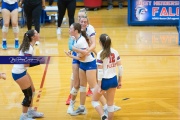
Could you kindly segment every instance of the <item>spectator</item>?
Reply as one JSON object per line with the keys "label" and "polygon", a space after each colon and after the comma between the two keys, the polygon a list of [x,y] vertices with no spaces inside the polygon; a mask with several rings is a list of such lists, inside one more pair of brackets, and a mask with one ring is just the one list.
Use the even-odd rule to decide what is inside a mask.
{"label": "spectator", "polygon": [[74,18],[76,7],[76,0],[58,0],[57,4],[58,6],[58,21],[57,30],[57,34],[61,34],[61,26],[63,19],[63,18],[65,14],[66,10],[67,9],[69,21],[69,27],[73,22],[74,24]]}
{"label": "spectator", "polygon": [[[113,1],[111,0],[107,0],[108,4],[107,10],[113,9]],[[123,8],[123,4],[124,0],[118,0],[118,5],[121,10]]]}
{"label": "spectator", "polygon": [[18,5],[17,0],[2,0],[2,14],[3,20],[2,35],[2,49],[6,50],[8,47],[7,48],[7,43],[6,39],[9,27],[10,21],[11,20],[12,27],[14,34],[15,40],[14,44],[14,48],[17,49],[19,48],[19,44],[18,35],[19,31],[18,22]]}

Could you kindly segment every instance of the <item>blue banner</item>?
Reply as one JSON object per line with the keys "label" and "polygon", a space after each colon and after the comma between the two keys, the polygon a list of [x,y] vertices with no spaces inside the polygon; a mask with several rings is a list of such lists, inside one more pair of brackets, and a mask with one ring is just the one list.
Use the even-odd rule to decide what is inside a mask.
{"label": "blue banner", "polygon": [[128,5],[128,23],[131,25],[167,25],[178,25],[179,19],[179,0],[167,0],[169,1],[163,0],[129,0]]}
{"label": "blue banner", "polygon": [[48,59],[48,56],[0,56],[0,64],[24,64],[35,63],[46,64]]}

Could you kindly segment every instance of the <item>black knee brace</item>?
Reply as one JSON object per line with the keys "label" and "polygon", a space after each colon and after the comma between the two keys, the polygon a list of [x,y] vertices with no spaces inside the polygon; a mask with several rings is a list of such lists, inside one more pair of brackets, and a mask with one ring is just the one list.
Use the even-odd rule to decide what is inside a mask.
{"label": "black knee brace", "polygon": [[24,93],[25,98],[23,100],[22,105],[26,107],[29,107],[31,103],[32,97],[32,90],[30,86],[29,88],[28,88],[24,90],[21,91]]}

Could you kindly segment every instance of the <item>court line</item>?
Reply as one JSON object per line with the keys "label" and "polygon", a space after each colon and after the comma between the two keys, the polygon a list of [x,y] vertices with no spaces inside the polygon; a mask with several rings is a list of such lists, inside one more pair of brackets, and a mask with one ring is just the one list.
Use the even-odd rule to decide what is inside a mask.
{"label": "court line", "polygon": [[[45,80],[47,71],[49,64],[50,60],[50,56],[48,56],[46,65],[44,71],[43,75],[40,86],[40,90],[38,91],[38,95],[36,101],[37,104],[40,100],[42,90]],[[36,111],[38,107],[37,106],[33,108],[35,109]]]}

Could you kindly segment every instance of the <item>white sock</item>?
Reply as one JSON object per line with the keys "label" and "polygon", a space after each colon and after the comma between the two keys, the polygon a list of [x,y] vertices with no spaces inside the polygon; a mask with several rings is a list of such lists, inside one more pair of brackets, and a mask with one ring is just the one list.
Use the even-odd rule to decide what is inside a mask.
{"label": "white sock", "polygon": [[16,38],[14,39],[18,41],[20,39]]}
{"label": "white sock", "polygon": [[5,37],[4,39],[3,37],[2,41],[6,41]]}
{"label": "white sock", "polygon": [[86,107],[84,105],[80,105],[80,108],[83,109]]}
{"label": "white sock", "polygon": [[23,116],[27,116],[27,113],[22,113]]}
{"label": "white sock", "polygon": [[33,107],[28,107],[28,110],[34,110]]}
{"label": "white sock", "polygon": [[70,100],[70,104],[74,104],[75,102],[75,100]]}
{"label": "white sock", "polygon": [[103,107],[104,110],[107,109],[107,105],[106,103]]}

